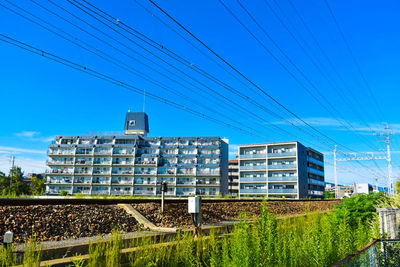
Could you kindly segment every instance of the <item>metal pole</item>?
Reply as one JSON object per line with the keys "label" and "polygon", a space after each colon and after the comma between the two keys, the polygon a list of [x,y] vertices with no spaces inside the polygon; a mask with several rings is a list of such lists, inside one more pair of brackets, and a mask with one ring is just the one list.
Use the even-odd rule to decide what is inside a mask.
{"label": "metal pole", "polygon": [[392,174],[392,165],[391,161],[390,144],[390,135],[391,135],[389,131],[388,123],[386,123],[386,137],[387,151],[388,169],[389,188],[389,192],[390,194],[394,193],[393,179]]}
{"label": "metal pole", "polygon": [[336,155],[337,149],[337,145],[335,145],[334,154],[334,173],[335,189],[335,199],[339,198],[338,197],[338,185],[337,168],[337,162]]}
{"label": "metal pole", "polygon": [[162,193],[161,206],[162,215],[164,212],[164,195],[165,193],[163,189]]}

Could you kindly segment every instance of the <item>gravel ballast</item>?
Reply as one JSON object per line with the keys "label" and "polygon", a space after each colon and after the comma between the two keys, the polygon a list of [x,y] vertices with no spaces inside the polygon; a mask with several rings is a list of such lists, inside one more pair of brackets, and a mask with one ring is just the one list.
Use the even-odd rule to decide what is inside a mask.
{"label": "gravel ballast", "polygon": [[[247,218],[254,218],[259,216],[261,211],[261,202],[242,202],[202,203],[202,224],[208,224],[217,223],[223,221],[236,220],[240,219],[240,214],[246,214]],[[171,204],[166,204],[165,209],[164,216],[161,215],[161,209],[160,204],[149,203],[145,204],[137,204],[131,205],[136,209],[144,216],[153,223],[158,226],[167,227],[181,227],[192,226],[192,222],[187,209],[187,203]],[[270,201],[267,204],[270,212],[278,216],[303,214],[309,211],[324,211],[332,209],[334,205],[339,204],[340,201]]]}
{"label": "gravel ballast", "polygon": [[35,233],[38,241],[55,241],[73,238],[89,237],[99,235],[107,234],[117,227],[123,232],[131,232],[138,231],[140,227],[137,221],[123,210],[115,206],[91,205],[57,205],[53,206],[0,206],[0,236],[7,231],[12,231],[14,234],[14,239],[16,243],[22,243],[29,239]]}

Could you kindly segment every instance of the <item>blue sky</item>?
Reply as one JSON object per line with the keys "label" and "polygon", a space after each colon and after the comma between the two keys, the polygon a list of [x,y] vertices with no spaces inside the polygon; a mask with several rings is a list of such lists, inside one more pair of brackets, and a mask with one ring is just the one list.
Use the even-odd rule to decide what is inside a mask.
{"label": "blue sky", "polygon": [[[400,45],[398,16],[400,5],[397,1],[328,1],[383,114],[379,113],[329,13],[324,1],[309,1],[291,0],[299,12],[333,65],[333,70],[287,0],[279,1],[266,0],[282,18],[328,79],[324,78],[291,36],[280,23],[263,0],[242,2],[245,6],[315,87],[309,84],[250,19],[235,1],[223,1],[307,88],[318,100],[313,99],[244,29],[224,8],[217,0],[189,1],[162,0],[156,2],[214,50],[280,102],[313,126],[339,143],[359,152],[378,152],[385,145],[375,141],[374,132],[383,130],[383,121],[387,121],[394,132],[393,153],[394,176],[398,177],[400,169],[399,143],[400,122],[398,118],[399,50]],[[327,145],[305,133],[307,127],[299,126],[300,130],[258,108],[198,74],[188,67],[179,64],[152,48],[146,47],[175,66],[179,66],[181,73],[150,55],[126,38],[90,17],[66,1],[56,1],[59,5],[106,33],[108,37],[45,0],[34,0],[102,39],[96,39],[43,9],[30,0],[17,1],[19,6],[66,32],[79,43],[83,41],[119,60],[131,68],[130,72],[106,61],[0,6],[1,33],[73,61],[160,96],[242,128],[257,129],[262,138],[257,138],[201,118],[146,97],[146,112],[150,115],[150,135],[163,136],[218,136],[230,138],[232,157],[239,144],[291,140],[296,139],[325,153],[326,161],[326,181],[333,181],[332,160],[333,144]],[[144,97],[0,41],[0,103],[0,171],[7,171],[10,165],[8,156],[15,155],[17,163],[27,172],[44,170],[47,148],[54,135],[71,134],[78,135],[98,131],[121,131],[126,110],[141,111]],[[156,16],[151,16],[134,1],[96,1],[96,6],[168,48],[236,89],[289,120],[289,116],[261,95],[250,90],[251,86],[242,80],[238,81],[214,63],[217,59],[176,26],[147,1],[139,1]],[[375,162],[362,162],[363,166],[356,164],[340,163],[339,181],[343,183],[362,182],[373,182]],[[133,68],[176,91],[172,93],[132,73]],[[200,49],[201,53],[156,19],[160,18]],[[233,107],[201,85],[189,79],[193,77],[204,85],[235,103]],[[387,176],[386,161],[376,161],[380,177]],[[3,0],[2,4],[38,21],[9,3]],[[268,125],[267,122],[291,133],[287,134]],[[152,63],[148,59],[162,65],[163,69]],[[146,62],[150,67],[141,64],[138,60]],[[258,118],[240,108],[253,112]],[[199,93],[200,88],[208,94]],[[322,96],[315,92],[316,87]],[[125,32],[133,40],[137,40]]]}

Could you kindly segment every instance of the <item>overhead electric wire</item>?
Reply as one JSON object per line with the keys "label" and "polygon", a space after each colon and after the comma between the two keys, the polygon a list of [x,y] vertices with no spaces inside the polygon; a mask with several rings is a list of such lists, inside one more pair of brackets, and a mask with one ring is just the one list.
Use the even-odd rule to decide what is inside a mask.
{"label": "overhead electric wire", "polygon": [[356,58],[344,34],[333,12],[327,0],[323,0],[328,8],[330,14],[333,19],[335,25],[338,30],[343,41],[355,65],[358,72],[361,77],[363,82],[369,93],[375,105],[381,116],[382,122],[385,117],[383,114],[382,110],[376,98],[373,93],[372,89],[369,84],[363,72],[362,71],[357,59]]}
{"label": "overhead electric wire", "polygon": [[344,148],[348,150],[353,151],[354,150],[338,142],[320,131],[293,112],[269,94],[263,89],[251,80],[221,56],[208,46],[185,27],[154,2],[153,0],[149,0],[150,2],[175,23],[196,40],[217,57],[234,71],[251,84],[259,90],[274,102],[289,113],[313,130],[326,138],[332,142],[339,145]]}
{"label": "overhead electric wire", "polygon": [[[251,127],[245,125],[241,122],[231,118],[224,114],[212,108],[201,103],[199,103],[195,100],[190,98],[171,88],[169,88],[165,85],[159,82],[156,82],[145,74],[120,61],[97,48],[92,46],[76,37],[71,35],[59,28],[55,26],[50,23],[43,21],[42,19],[18,6],[9,2],[8,0],[4,0],[7,2],[29,14],[39,20],[53,27],[67,35],[74,40],[71,40],[34,21],[19,13],[5,6],[0,3],[0,7],[1,6],[34,23],[37,25],[46,29],[60,37],[96,55],[107,61],[112,63],[142,78],[144,76],[146,80],[160,87],[173,92],[190,101],[200,106],[208,109],[213,111],[221,116],[233,121],[236,123],[244,126],[255,132],[260,132],[260,131]],[[90,47],[92,50],[89,49],[75,42],[75,41],[79,41]],[[98,54],[99,52],[107,57],[106,59],[104,56]],[[265,132],[261,133],[265,136]],[[138,74],[134,72],[140,73]]]}
{"label": "overhead electric wire", "polygon": [[[42,56],[59,63],[72,68],[88,74],[95,77],[126,89],[137,93],[141,95],[144,93],[143,89],[140,89],[127,83],[92,69],[51,53],[15,39],[0,33],[0,41],[2,41],[23,49],[32,53]],[[197,116],[214,122],[225,126],[245,133],[252,136],[263,139],[263,138],[259,136],[235,126],[205,114],[197,111],[184,105],[182,105],[170,100],[149,92],[146,92],[146,96],[163,103],[182,110]]]}
{"label": "overhead electric wire", "polygon": [[[76,5],[69,0],[66,0],[69,2],[80,9],[81,10],[94,18],[98,21],[112,30],[118,33],[127,39],[131,41],[136,45],[140,47],[145,50],[145,51],[158,58],[167,64],[171,65],[170,64],[153,53],[128,37],[125,35],[117,31],[107,24],[103,22],[91,14]],[[278,114],[274,113],[250,98],[250,97],[246,96],[242,94],[237,90],[233,92],[242,98],[247,101],[250,101],[261,109],[268,112],[273,115],[275,114],[275,116],[279,116]],[[74,0],[71,0],[83,6],[87,9],[96,14],[99,14],[86,6],[85,6],[78,2]],[[276,125],[260,117],[261,119],[273,127],[277,127]],[[282,117],[279,117],[283,120],[294,126],[295,126],[292,122],[287,120]],[[230,86],[225,86],[225,88],[231,91],[234,89]],[[166,53],[164,51],[159,48],[152,45],[155,48],[164,53]],[[173,67],[176,69],[176,66],[171,66]],[[302,131],[302,130],[303,129],[299,128],[298,129]],[[103,16],[99,15],[103,18],[105,17]],[[178,60],[176,58],[172,57],[176,60]],[[106,21],[113,22],[109,20],[108,20]],[[184,65],[188,67],[188,66],[183,63]],[[182,73],[186,75],[188,74]],[[240,105],[239,108],[241,108]],[[145,42],[148,43],[150,42]]]}
{"label": "overhead electric wire", "polygon": [[[69,34],[57,27],[49,23],[44,21],[40,18],[14,4],[9,3],[20,9],[40,20],[50,25],[60,31],[70,36],[74,40],[70,40],[61,35],[42,25],[11,9],[1,4],[0,5],[19,15],[32,22],[39,26],[40,26],[66,40],[73,43],[78,46],[100,57],[105,60],[114,64],[132,73],[131,69],[132,69],[129,65],[125,64],[100,50],[80,40],[80,39]],[[224,117],[234,121],[234,122],[242,125],[245,127],[250,128],[252,131],[261,133],[260,131],[248,126],[246,126],[239,122],[219,112],[212,109],[212,108],[206,107],[209,109]],[[85,47],[79,45],[74,41],[78,40],[88,46],[95,50],[91,51]],[[105,58],[97,53],[98,52],[104,54],[109,57],[117,62],[113,62],[106,58]],[[157,85],[167,90],[171,90],[171,88],[165,88],[165,85],[155,83]],[[135,73],[134,74],[142,78],[143,73],[139,72],[139,74]],[[197,101],[192,101],[194,100],[186,97],[184,97],[198,105]],[[149,77],[144,78],[149,81]],[[265,132],[261,132],[264,136],[265,136]],[[312,144],[316,146],[320,148],[318,145]],[[134,71],[138,71],[136,70],[133,68]],[[122,66],[122,64],[126,66]],[[150,82],[154,83],[154,82],[150,81]],[[34,2],[36,1],[31,0]],[[128,68],[127,70],[126,65]],[[199,105],[204,106],[205,105]],[[265,126],[266,125],[260,125]],[[9,0],[4,0],[7,1]]]}
{"label": "overhead electric wire", "polygon": [[[308,57],[314,66],[320,73],[329,83],[331,86],[338,94],[343,101],[347,103],[347,105],[360,120],[372,130],[369,125],[355,106],[351,102],[351,100],[347,97],[342,89],[338,85],[333,78],[329,76],[329,72],[327,70],[323,71],[323,66],[324,66],[317,56],[313,57],[308,51],[312,51],[308,44],[297,30],[296,28],[286,16],[280,8],[279,4],[276,4],[280,10],[283,15],[286,19],[291,27],[293,28],[296,33],[294,33],[292,31],[285,22],[283,18],[277,13],[272,5],[267,1],[269,0],[264,0],[264,2],[269,9],[277,19],[285,30],[286,30],[295,41],[296,43],[307,57]],[[300,40],[296,37],[297,33],[298,37],[302,40]],[[307,49],[304,45],[308,46],[308,50]]]}
{"label": "overhead electric wire", "polygon": [[[292,78],[316,100],[318,104],[322,107],[335,118],[335,116],[330,109],[332,109],[338,116],[339,114],[340,119],[336,118],[337,121],[344,127],[351,132],[355,133],[358,136],[353,130],[355,129],[348,121],[343,118],[343,116],[330,102],[320,91],[317,87],[307,76],[300,68],[287,54],[280,46],[264,28],[254,17],[242,3],[238,0],[236,1],[239,5],[245,12],[264,34],[273,44],[288,61],[300,74],[303,79],[305,79],[324,101],[328,104],[330,108],[326,107],[297,77],[294,73],[289,70],[284,64],[255,34],[246,26],[244,22],[240,20],[228,6],[221,0],[219,1],[223,6],[239,23],[267,52]],[[368,146],[374,149],[368,142],[362,141]],[[358,137],[362,140],[364,138]]]}
{"label": "overhead electric wire", "polygon": [[[330,67],[334,72],[341,82],[346,89],[346,93],[347,92],[351,95],[351,99],[358,105],[356,106],[361,106],[357,96],[353,94],[352,90],[348,87],[348,85],[333,63],[330,58],[322,47],[320,43],[305,21],[303,17],[297,8],[292,1],[293,0],[288,0],[288,2],[294,11],[296,15],[299,19],[302,25],[303,25],[307,32],[310,36],[320,52],[328,63]],[[285,14],[283,10],[280,6],[278,2],[279,1],[273,0],[276,6],[278,7],[282,14]],[[366,123],[367,127],[372,131],[373,131],[371,127],[368,123]],[[289,18],[288,21],[290,21]]]}

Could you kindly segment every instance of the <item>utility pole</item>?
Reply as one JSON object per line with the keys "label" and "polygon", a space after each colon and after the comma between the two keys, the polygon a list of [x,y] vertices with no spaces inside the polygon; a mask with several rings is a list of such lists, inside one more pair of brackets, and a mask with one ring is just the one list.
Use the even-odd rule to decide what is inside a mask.
{"label": "utility pole", "polygon": [[334,154],[334,173],[335,189],[335,199],[339,198],[338,197],[338,185],[337,168],[337,162],[336,155],[337,149],[337,145],[335,145]]}
{"label": "utility pole", "polygon": [[390,129],[387,122],[386,124],[385,131],[378,134],[375,133],[374,135],[377,136],[381,136],[386,138],[382,140],[376,140],[378,141],[385,142],[387,147],[387,154],[386,158],[388,162],[388,187],[389,194],[391,194],[395,193],[394,184],[393,186],[392,167],[391,159],[390,144],[390,136],[394,134],[393,133]]}
{"label": "utility pole", "polygon": [[10,156],[11,165],[10,174],[10,188],[12,184],[12,181],[14,173],[14,166],[15,156]]}

